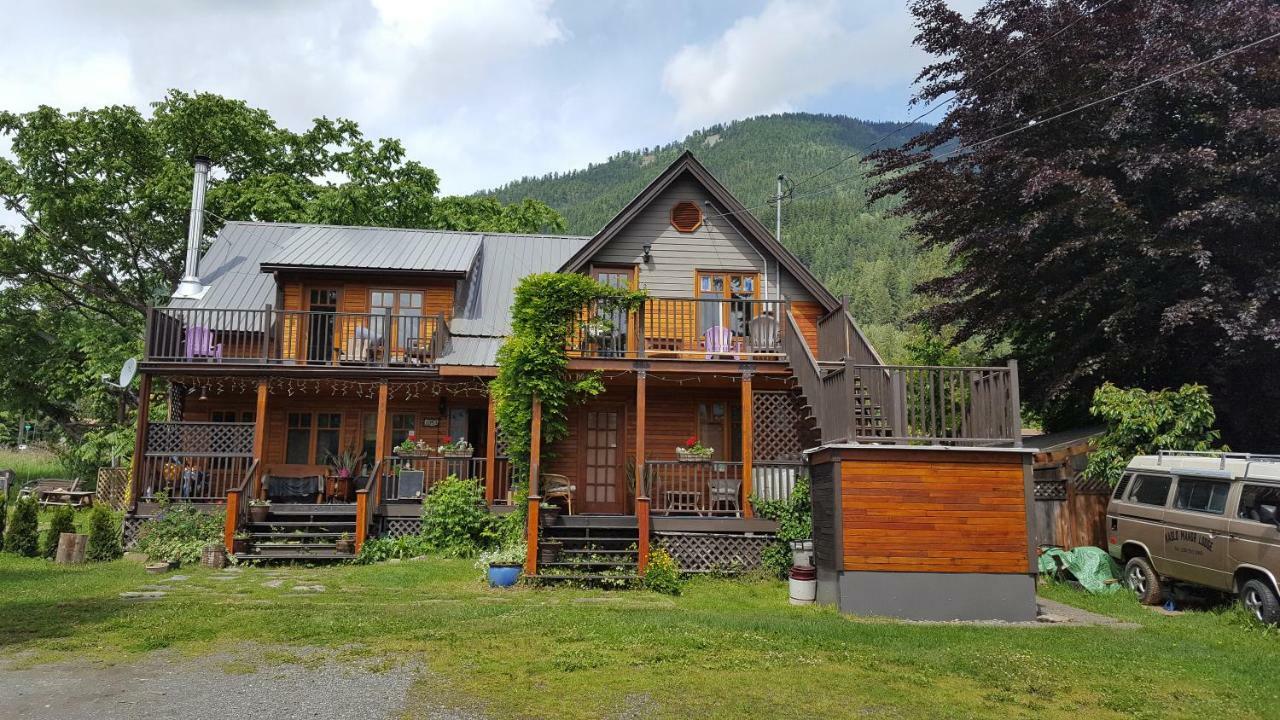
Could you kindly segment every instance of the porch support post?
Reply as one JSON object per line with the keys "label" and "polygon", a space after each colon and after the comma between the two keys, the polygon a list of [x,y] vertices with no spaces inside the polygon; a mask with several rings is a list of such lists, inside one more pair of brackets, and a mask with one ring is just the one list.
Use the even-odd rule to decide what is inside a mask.
{"label": "porch support post", "polygon": [[225,512],[224,533],[224,545],[227,553],[232,553],[234,546],[234,537],[237,531],[237,521],[239,514],[239,509],[242,499],[240,489],[232,489],[227,492]]}
{"label": "porch support post", "polygon": [[133,456],[131,467],[131,483],[130,504],[132,509],[136,511],[141,492],[141,479],[146,447],[146,437],[148,432],[152,379],[150,374],[142,373],[140,379],[138,397],[138,415]]}
{"label": "porch support post", "polygon": [[374,464],[386,458],[388,454],[386,445],[388,440],[387,435],[389,388],[387,379],[381,379],[378,384],[377,399],[375,453]]}
{"label": "porch support post", "polygon": [[743,516],[749,518],[753,516],[753,510],[749,500],[752,494],[753,468],[753,427],[754,423],[753,412],[754,408],[753,397],[753,370],[748,368],[743,371],[741,383],[741,395],[742,469],[743,475],[741,489],[742,493],[741,504]]}
{"label": "porch support post", "polygon": [[495,500],[497,435],[496,410],[496,401],[491,388],[489,389],[486,428],[485,469],[485,501],[486,505],[492,506]]}
{"label": "porch support post", "polygon": [[266,433],[268,425],[268,409],[269,381],[265,378],[259,378],[257,386],[253,448],[253,458],[259,465],[259,471],[254,476],[250,497],[257,498],[262,498],[262,476],[265,471],[265,453]]}
{"label": "porch support post", "polygon": [[540,467],[542,408],[540,398],[535,394],[532,399],[532,419],[530,447],[528,508],[526,525],[527,539],[526,574],[533,575],[537,574],[539,509],[541,500],[539,483]]}
{"label": "porch support post", "polygon": [[638,569],[641,573],[646,569],[649,558],[650,530],[650,501],[645,483],[646,444],[647,372],[644,368],[637,371],[636,396],[636,426],[637,430],[635,456],[635,509],[638,531]]}

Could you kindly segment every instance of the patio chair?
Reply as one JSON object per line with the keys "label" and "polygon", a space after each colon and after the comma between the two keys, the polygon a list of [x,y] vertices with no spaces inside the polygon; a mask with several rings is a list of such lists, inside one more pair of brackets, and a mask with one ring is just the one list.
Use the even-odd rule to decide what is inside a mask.
{"label": "patio chair", "polygon": [[717,325],[707,329],[703,336],[703,344],[706,351],[706,359],[710,360],[717,355],[732,354],[740,349],[734,341],[732,332],[726,327]]}
{"label": "patio chair", "polygon": [[214,343],[214,334],[212,330],[203,326],[194,325],[186,327],[185,338],[185,355],[188,360],[198,359],[214,359],[218,361],[222,361],[223,347],[221,343]]}
{"label": "patio chair", "polygon": [[741,506],[740,502],[741,480],[733,479],[711,479],[709,483],[709,509],[714,513],[718,504],[724,506],[726,510],[733,510],[736,517],[741,515]]}
{"label": "patio chair", "polygon": [[780,347],[779,336],[779,325],[777,319],[773,317],[771,313],[767,311],[749,322],[748,326],[749,330],[749,347],[752,353],[777,353]]}
{"label": "patio chair", "polygon": [[556,474],[542,473],[541,478],[541,488],[543,500],[549,500],[553,498],[560,498],[566,502],[568,514],[573,515],[573,495],[577,487],[571,483],[567,476]]}
{"label": "patio chair", "polygon": [[417,500],[422,498],[425,488],[425,470],[410,470],[406,469],[400,471],[398,477],[396,498],[402,500]]}

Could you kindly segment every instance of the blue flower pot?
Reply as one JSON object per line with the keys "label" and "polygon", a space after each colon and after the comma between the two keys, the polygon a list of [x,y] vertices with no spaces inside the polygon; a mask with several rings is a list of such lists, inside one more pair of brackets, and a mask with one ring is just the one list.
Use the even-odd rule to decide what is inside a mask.
{"label": "blue flower pot", "polygon": [[503,588],[514,586],[517,582],[520,576],[522,569],[520,565],[491,565],[488,569],[487,576],[490,586]]}

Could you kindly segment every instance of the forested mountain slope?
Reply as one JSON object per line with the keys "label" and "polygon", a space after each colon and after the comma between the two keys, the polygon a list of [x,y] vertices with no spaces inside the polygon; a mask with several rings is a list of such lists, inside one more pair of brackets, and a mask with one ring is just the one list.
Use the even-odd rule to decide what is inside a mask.
{"label": "forested mountain slope", "polygon": [[[769,228],[774,228],[774,208],[766,202],[775,191],[779,171],[798,182],[889,134],[898,124],[868,122],[844,116],[793,113],[758,117],[712,126],[662,147],[622,152],[582,170],[523,178],[486,193],[508,202],[528,198],[542,200],[565,216],[570,233],[589,235],[595,232],[687,147]],[[870,185],[864,165],[852,160],[797,188],[783,209],[782,242],[795,253],[837,294],[850,294],[856,318],[867,327],[875,343],[889,357],[903,357],[904,321],[923,301],[912,293],[913,285],[942,271],[944,256],[937,252],[921,252],[907,229],[906,219],[891,215],[897,201],[867,202]],[[927,126],[906,127],[880,145],[898,144]]]}

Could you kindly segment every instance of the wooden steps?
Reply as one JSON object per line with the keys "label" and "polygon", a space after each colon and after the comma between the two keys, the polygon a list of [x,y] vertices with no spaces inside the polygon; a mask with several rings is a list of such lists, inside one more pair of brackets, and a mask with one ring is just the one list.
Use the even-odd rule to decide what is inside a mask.
{"label": "wooden steps", "polygon": [[249,551],[235,556],[239,560],[274,561],[317,561],[332,562],[354,559],[354,554],[337,551],[337,542],[343,536],[354,537],[356,525],[355,505],[347,503],[315,504],[310,503],[280,503],[271,505],[266,522],[249,524],[244,529],[249,535]]}
{"label": "wooden steps", "polygon": [[549,562],[539,562],[538,573],[527,578],[530,582],[541,584],[565,582],[576,582],[599,587],[629,587],[640,579],[638,572],[638,527],[634,516],[579,516],[560,517],[556,525],[542,529],[539,538],[542,555],[546,555],[550,546],[560,546],[555,559]]}

